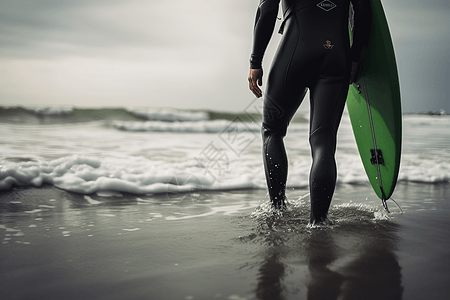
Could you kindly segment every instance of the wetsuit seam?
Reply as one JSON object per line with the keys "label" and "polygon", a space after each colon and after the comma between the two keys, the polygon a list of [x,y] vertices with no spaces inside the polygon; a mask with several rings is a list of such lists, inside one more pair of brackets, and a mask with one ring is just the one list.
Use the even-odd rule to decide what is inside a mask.
{"label": "wetsuit seam", "polygon": [[[296,17],[295,19],[296,25],[298,28],[299,32],[300,33],[296,35],[296,41],[295,46],[291,54],[288,65],[287,66],[284,78],[283,91],[283,97],[286,98],[287,96],[286,88],[287,82],[288,74],[291,68],[292,63],[294,56],[295,53],[297,49],[300,35],[301,35],[301,31],[300,24],[298,24],[298,21]],[[292,20],[292,17],[291,18]]]}
{"label": "wetsuit seam", "polygon": [[[337,132],[338,128],[335,128],[331,125],[329,121],[327,122],[326,122],[321,125],[312,132],[310,134],[309,138],[310,140],[312,136],[323,128],[327,126],[331,127],[334,134],[337,135]],[[343,87],[340,92],[338,97],[336,99],[338,100],[334,102],[331,110],[330,111],[332,112],[332,116],[334,116],[337,114],[333,111],[335,111],[337,105],[342,99],[346,90],[345,87]],[[338,127],[340,122],[336,122],[338,123]]]}
{"label": "wetsuit seam", "polygon": [[327,122],[323,124],[316,129],[310,134],[309,139],[310,141],[311,139],[315,134],[323,129],[327,128],[325,127],[330,127],[332,129],[333,133],[336,133],[335,129],[333,127],[329,122]]}

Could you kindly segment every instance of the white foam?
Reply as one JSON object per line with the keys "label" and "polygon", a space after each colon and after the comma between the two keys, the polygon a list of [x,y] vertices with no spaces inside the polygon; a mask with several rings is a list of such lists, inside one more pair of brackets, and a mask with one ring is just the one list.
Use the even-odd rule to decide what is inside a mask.
{"label": "white foam", "polygon": [[450,182],[450,157],[441,156],[435,157],[432,159],[421,154],[405,154],[402,158],[402,163],[400,167],[399,180],[406,181],[420,182],[427,183],[431,183]]}
{"label": "white foam", "polygon": [[56,207],[57,206],[45,205],[40,205],[37,207],[43,208],[47,208],[52,209]]}
{"label": "white foam", "polygon": [[[160,122],[156,121],[127,123],[143,130],[159,130],[165,133],[139,133],[115,130],[108,127],[68,125],[64,127],[37,125],[29,126],[10,124],[0,127],[0,135],[7,137],[6,142],[0,145],[0,190],[10,189],[13,185],[39,187],[46,183],[68,191],[87,195],[86,201],[93,205],[102,203],[92,198],[93,192],[102,197],[122,197],[122,193],[143,194],[191,192],[195,188],[202,190],[229,190],[247,188],[266,188],[261,152],[260,125],[249,123],[241,129],[255,139],[244,151],[237,153],[220,134],[230,121],[220,120],[214,121],[200,120],[181,122]],[[427,183],[450,182],[450,149],[449,116],[405,116],[402,159],[399,177],[399,181],[414,181]],[[310,147],[308,141],[308,123],[292,123],[285,140],[289,159],[288,187],[308,187],[311,162]],[[366,184],[368,180],[356,147],[350,125],[347,120],[340,128],[337,153],[338,173],[338,184]],[[213,141],[215,147],[226,153],[229,160],[227,166],[220,171],[209,168],[202,154]],[[173,179],[180,174],[192,174],[198,180],[175,184]],[[50,209],[51,205],[38,207],[42,209]],[[204,166],[196,159],[202,159]],[[167,134],[167,130],[177,132]],[[40,212],[30,210],[26,213]],[[76,154],[67,156],[67,152]]]}
{"label": "white foam", "polygon": [[139,231],[141,229],[139,228],[134,228],[130,229],[123,229],[121,230],[131,232],[135,231]]}
{"label": "white foam", "polygon": [[95,205],[101,204],[101,202],[93,199],[89,196],[86,195],[84,196],[85,200],[86,200],[90,203],[88,204]]}
{"label": "white foam", "polygon": [[374,220],[390,220],[390,217],[388,213],[384,210],[378,210],[380,211],[375,211],[374,214]]}
{"label": "white foam", "polygon": [[[155,161],[144,158],[119,159],[115,158],[99,158],[73,155],[50,161],[46,161],[15,163],[5,163],[0,168],[0,189],[5,190],[10,188],[14,184],[21,186],[34,186],[38,187],[45,183],[54,185],[59,188],[69,191],[85,194],[85,198],[92,206],[102,203],[86,195],[94,193],[103,197],[122,196],[121,192],[137,194],[145,194],[190,192],[194,188],[202,190],[227,190],[247,188],[265,188],[265,183],[263,167],[259,155],[247,156],[234,161],[230,161],[229,167],[223,170],[213,178],[206,168],[202,168],[193,158],[183,162],[173,162]],[[405,155],[400,169],[399,180],[436,183],[435,182],[450,182],[450,161],[440,161],[425,159],[417,159],[409,155]],[[345,155],[338,158],[338,183],[358,184],[367,182],[367,177],[358,156],[354,155]],[[307,187],[309,178],[310,158],[298,157],[291,157],[289,170],[288,187]],[[173,178],[182,172],[194,175],[199,181],[177,185],[173,185]],[[36,213],[42,211],[42,208],[55,208],[55,206],[41,205],[39,209],[29,211],[25,213]]]}
{"label": "white foam", "polygon": [[[121,130],[132,131],[140,131],[163,132],[175,132],[198,133],[219,133],[225,130],[225,128],[232,122],[225,120],[215,120],[211,121],[194,121],[196,122],[189,121],[181,122],[177,121],[173,122],[145,121],[146,122],[124,121],[114,121],[112,125]],[[252,123],[246,123],[246,126],[242,126],[242,130],[257,132],[260,132],[260,126]]]}
{"label": "white foam", "polygon": [[[171,122],[149,121],[143,121],[139,122],[135,121],[114,121],[112,124],[115,128],[126,131],[157,132],[170,132],[193,133],[222,133],[234,121],[226,120],[199,120],[197,121],[177,121]],[[244,132],[246,131],[259,133],[261,129],[260,123],[246,122],[238,125],[239,132]],[[304,130],[305,124],[294,124],[289,127],[289,132],[296,132]]]}
{"label": "white foam", "polygon": [[123,197],[123,194],[119,193],[120,192],[110,191],[100,191],[102,192],[97,192],[96,194],[101,197]]}
{"label": "white foam", "polygon": [[[136,159],[133,163],[132,159],[101,159],[76,155],[62,158],[51,161],[46,161],[19,163],[8,163],[2,166],[0,173],[0,189],[7,189],[13,184],[25,186],[30,185],[39,187],[44,183],[48,183],[69,191],[85,194],[85,199],[92,205],[98,204],[102,202],[93,199],[86,194],[99,193],[103,196],[103,190],[118,196],[117,192],[127,192],[135,194],[146,194],[176,192],[189,192],[194,187],[207,190],[245,188],[253,187],[259,184],[253,179],[259,170],[250,170],[251,166],[239,165],[226,171],[214,181],[195,160],[179,163],[171,163],[163,164],[145,159]],[[170,181],[179,173],[192,173],[198,180],[198,186],[191,182],[180,185],[175,185]],[[31,212],[38,212],[38,209]]]}
{"label": "white foam", "polygon": [[183,111],[174,109],[166,108],[136,108],[134,109],[128,109],[131,113],[138,116],[143,117],[149,120],[166,121],[199,121],[208,120],[209,116],[207,112],[201,111],[197,112],[189,111]]}
{"label": "white foam", "polygon": [[23,211],[26,213],[30,214],[40,212],[43,210],[41,209],[33,209],[35,210],[27,211]]}

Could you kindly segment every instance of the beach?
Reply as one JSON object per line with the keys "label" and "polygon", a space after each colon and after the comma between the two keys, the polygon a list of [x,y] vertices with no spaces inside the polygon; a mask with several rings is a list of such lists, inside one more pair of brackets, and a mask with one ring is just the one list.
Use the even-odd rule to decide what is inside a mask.
{"label": "beach", "polygon": [[[450,294],[446,281],[450,259],[448,232],[450,228],[450,162],[448,116],[404,116],[402,164],[396,189],[392,197],[400,207],[388,199],[390,214],[386,212],[368,182],[361,164],[348,120],[345,115],[340,129],[337,154],[338,182],[329,215],[332,225],[314,228],[309,225],[308,173],[310,164],[307,116],[298,115],[286,138],[290,166],[287,195],[289,208],[281,214],[274,213],[269,206],[260,156],[259,126],[245,114],[212,119],[199,112],[153,113],[150,120],[140,120],[124,111],[94,113],[95,118],[87,118],[88,113],[66,110],[40,112],[17,109],[13,115],[4,108],[0,132],[3,138],[0,144],[0,294],[3,299],[406,299],[442,299]],[[236,125],[236,132],[243,133],[246,143],[234,144],[222,131]],[[220,150],[221,159],[206,161],[213,145]]]}
{"label": "beach", "polygon": [[[398,185],[396,199],[402,206],[403,214],[390,203],[391,215],[385,214],[369,186],[338,186],[330,215],[335,225],[325,228],[308,228],[306,224],[308,213],[308,200],[302,204],[293,200],[292,210],[275,219],[255,215],[265,196],[265,190],[245,190],[229,192],[213,192],[202,195],[195,203],[178,204],[165,197],[139,197],[128,195],[105,197],[93,196],[87,201],[83,195],[70,193],[48,186],[41,188],[17,188],[1,194],[0,202],[2,207],[0,235],[1,243],[1,294],[4,299],[292,299],[441,299],[450,293],[446,280],[448,273],[447,264],[450,260],[448,233],[450,226],[448,201],[450,186],[446,184],[428,186],[411,183]],[[291,196],[307,193],[307,190],[291,191]]]}

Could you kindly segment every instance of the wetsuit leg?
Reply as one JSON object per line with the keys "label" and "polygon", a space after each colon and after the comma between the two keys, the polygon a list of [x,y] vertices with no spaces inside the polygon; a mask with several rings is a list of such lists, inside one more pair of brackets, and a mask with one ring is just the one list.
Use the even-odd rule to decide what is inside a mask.
{"label": "wetsuit leg", "polygon": [[310,129],[310,143],[313,162],[312,163],[310,175],[310,196],[311,206],[310,223],[319,223],[326,220],[336,183],[337,173],[335,158],[337,130],[340,122],[346,99],[348,86],[348,74],[344,73],[342,76],[335,76],[332,78],[319,79],[311,88],[311,106]]}
{"label": "wetsuit leg", "polygon": [[317,130],[310,138],[310,142],[313,160],[310,173],[309,186],[310,184],[310,198],[311,204],[310,223],[324,222],[327,218],[327,215],[335,188],[337,173],[334,157],[335,134],[333,129],[329,125],[325,125]]}
{"label": "wetsuit leg", "polygon": [[270,198],[274,207],[282,207],[285,203],[285,190],[288,171],[288,162],[283,140],[289,123],[303,99],[306,92],[306,79],[293,76],[293,73],[304,76],[308,75],[290,67],[296,58],[297,46],[299,37],[298,26],[293,29],[287,30],[281,42],[268,76],[267,87],[264,99],[263,120],[262,132],[263,144],[263,157],[266,179]]}
{"label": "wetsuit leg", "polygon": [[275,132],[269,130],[263,127],[262,129],[263,147],[263,157],[266,179],[270,198],[273,205],[277,208],[285,207],[285,191],[288,169],[288,164],[287,157],[283,141],[283,136]]}

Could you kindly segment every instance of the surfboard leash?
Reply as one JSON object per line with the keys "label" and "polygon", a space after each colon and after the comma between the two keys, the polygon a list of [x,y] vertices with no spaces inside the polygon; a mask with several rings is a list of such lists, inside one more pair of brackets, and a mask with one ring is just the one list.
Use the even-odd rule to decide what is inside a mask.
{"label": "surfboard leash", "polygon": [[389,199],[382,199],[381,202],[382,200],[382,204],[386,212],[389,214],[390,212],[388,208],[387,201]]}
{"label": "surfboard leash", "polygon": [[364,75],[363,68],[361,64],[359,64],[359,67],[361,75],[364,92],[369,116],[369,120],[371,128],[373,144],[374,144],[374,160],[376,164],[377,168],[378,178],[380,188],[382,195],[381,199],[382,203],[383,206],[387,213],[390,213],[386,201],[388,200],[383,189],[383,186],[381,177],[380,162],[380,157],[379,157],[377,144],[376,142],[375,131],[372,118],[371,107],[368,94],[367,92],[367,88]]}
{"label": "surfboard leash", "polygon": [[404,213],[401,207],[393,198],[389,198],[389,199],[382,200],[382,202],[383,206],[387,213],[391,213],[390,212],[388,208],[387,203],[386,201],[388,200],[392,200],[399,209],[402,215]]}

